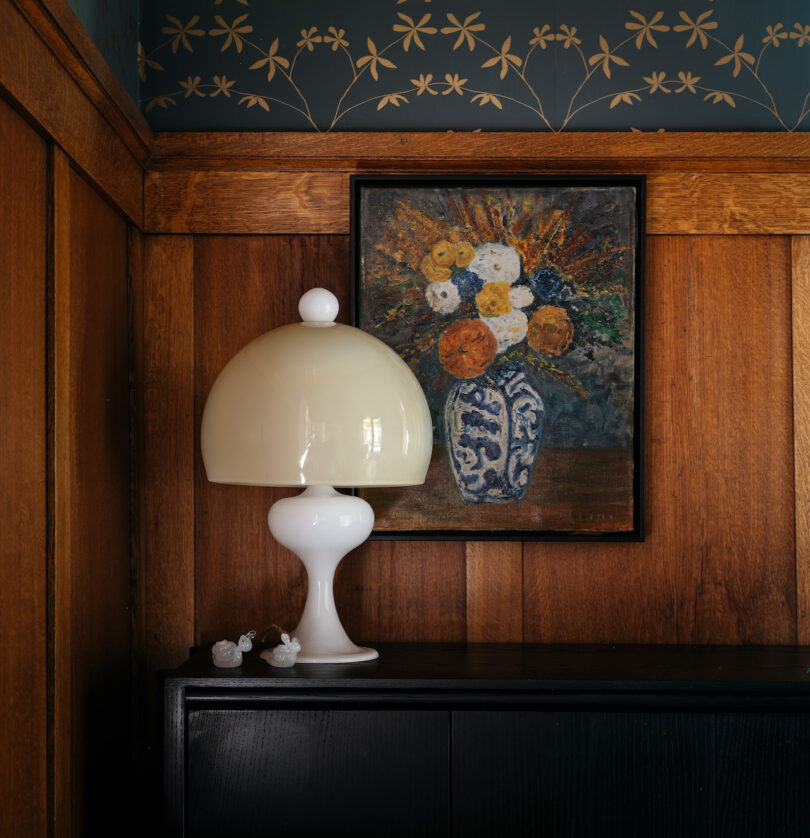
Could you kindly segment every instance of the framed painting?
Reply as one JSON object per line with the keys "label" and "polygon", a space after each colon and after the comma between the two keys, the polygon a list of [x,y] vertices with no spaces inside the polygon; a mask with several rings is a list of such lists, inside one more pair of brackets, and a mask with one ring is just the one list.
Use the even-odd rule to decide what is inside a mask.
{"label": "framed painting", "polygon": [[426,482],[418,487],[360,490],[376,511],[375,537],[445,539],[641,540],[643,536],[642,450],[644,177],[427,176],[356,176],[351,179],[353,323],[384,341],[406,361],[425,391],[433,419],[434,451]]}

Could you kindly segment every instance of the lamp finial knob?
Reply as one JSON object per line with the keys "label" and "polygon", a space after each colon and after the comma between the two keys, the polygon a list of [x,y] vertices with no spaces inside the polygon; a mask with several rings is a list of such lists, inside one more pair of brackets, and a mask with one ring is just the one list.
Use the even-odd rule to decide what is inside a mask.
{"label": "lamp finial knob", "polygon": [[298,306],[299,314],[304,322],[312,322],[319,323],[334,322],[339,309],[339,303],[337,297],[331,292],[323,288],[312,288],[301,296]]}

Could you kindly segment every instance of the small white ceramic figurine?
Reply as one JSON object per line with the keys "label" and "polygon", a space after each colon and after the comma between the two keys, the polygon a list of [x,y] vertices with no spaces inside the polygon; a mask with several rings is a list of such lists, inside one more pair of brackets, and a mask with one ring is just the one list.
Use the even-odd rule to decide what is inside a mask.
{"label": "small white ceramic figurine", "polygon": [[281,636],[282,643],[271,650],[267,649],[259,656],[272,666],[280,668],[288,668],[295,664],[297,655],[301,649],[301,645],[297,638],[292,638],[284,632]]}
{"label": "small white ceramic figurine", "polygon": [[218,668],[234,668],[241,665],[243,652],[249,652],[252,648],[252,640],[257,633],[253,630],[244,635],[241,635],[238,642],[223,640],[215,643],[212,649],[212,654],[214,666]]}

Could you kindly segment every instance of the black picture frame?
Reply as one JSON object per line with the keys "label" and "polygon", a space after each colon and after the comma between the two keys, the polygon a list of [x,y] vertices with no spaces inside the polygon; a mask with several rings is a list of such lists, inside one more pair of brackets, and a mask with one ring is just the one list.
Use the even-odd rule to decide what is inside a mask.
{"label": "black picture frame", "polygon": [[[360,490],[378,516],[372,539],[594,541],[643,541],[644,535],[644,358],[645,176],[573,176],[460,174],[370,175],[351,176],[351,321],[389,344],[408,362],[428,395],[435,424],[439,422],[437,405],[443,397],[446,431],[437,429],[437,450],[424,487]],[[454,403],[489,393],[504,374],[519,378],[526,359],[522,389],[535,392],[543,419],[552,414],[566,418],[554,435],[556,447],[539,444],[538,460],[545,464],[542,479],[531,465],[523,498],[510,497],[528,467],[518,465],[515,480],[474,470],[483,457],[480,439],[464,448],[465,422],[451,417],[450,392]],[[437,470],[459,467],[475,471],[455,478],[458,490],[495,492],[497,502],[462,501],[461,512],[447,490],[447,475]],[[590,424],[566,400],[565,390],[586,393],[585,379],[597,392],[586,413],[603,419]],[[492,344],[481,323],[495,336],[496,354],[484,369]],[[496,391],[497,409],[515,412],[517,401],[506,405]],[[509,452],[530,450],[534,444],[509,442]],[[494,270],[506,270],[507,283],[492,279]],[[407,340],[409,327],[422,342],[411,346]],[[533,382],[547,381],[544,398]],[[469,466],[470,449],[476,449],[477,463]],[[463,325],[450,330],[454,314]],[[611,441],[600,447],[593,440]]]}

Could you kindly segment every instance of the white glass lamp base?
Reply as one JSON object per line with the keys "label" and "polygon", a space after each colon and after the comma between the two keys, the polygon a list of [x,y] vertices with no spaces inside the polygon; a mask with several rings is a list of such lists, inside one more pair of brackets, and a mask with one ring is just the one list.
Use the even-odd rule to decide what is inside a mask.
{"label": "white glass lamp base", "polygon": [[301,642],[301,650],[297,656],[296,663],[348,663],[374,660],[379,656],[376,650],[355,645],[347,635],[337,614],[333,590],[334,573],[341,559],[351,550],[363,543],[370,535],[374,522],[373,510],[367,502],[358,497],[339,493],[331,486],[310,486],[298,496],[282,499],[273,504],[268,515],[268,523],[272,534],[278,542],[298,555],[307,570],[308,580],[308,594],[303,614],[297,628],[291,633]]}

